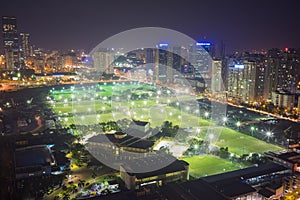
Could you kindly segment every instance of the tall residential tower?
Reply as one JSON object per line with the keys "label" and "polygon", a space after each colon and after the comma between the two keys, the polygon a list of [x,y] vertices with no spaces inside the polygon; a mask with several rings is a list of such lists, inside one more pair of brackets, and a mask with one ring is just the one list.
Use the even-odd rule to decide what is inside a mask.
{"label": "tall residential tower", "polygon": [[3,16],[2,19],[3,40],[3,41],[5,57],[6,62],[5,63],[6,69],[11,69],[18,68],[19,66],[19,44],[18,40],[17,23],[16,17],[12,16]]}

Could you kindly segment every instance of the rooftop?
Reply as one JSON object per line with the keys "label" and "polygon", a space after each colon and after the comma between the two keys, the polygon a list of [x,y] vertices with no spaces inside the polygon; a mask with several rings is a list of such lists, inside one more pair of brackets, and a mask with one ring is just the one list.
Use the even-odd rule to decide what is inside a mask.
{"label": "rooftop", "polygon": [[272,162],[270,162],[256,166],[249,167],[247,168],[234,171],[220,174],[215,175],[203,178],[206,181],[210,183],[228,179],[237,178],[235,177],[246,179],[272,173],[281,171],[286,170],[287,170],[287,168],[283,166]]}
{"label": "rooftop", "polygon": [[142,126],[146,126],[148,123],[149,125],[149,122],[143,121],[141,121],[133,120],[131,124],[134,125]]}
{"label": "rooftop", "polygon": [[242,182],[241,179],[237,178],[233,179],[223,180],[212,183],[211,184],[215,189],[223,194],[228,197],[232,198],[252,193],[256,191],[254,188],[247,184]]}
{"label": "rooftop", "polygon": [[[136,178],[140,179],[148,177],[163,175],[174,172],[182,171],[186,169],[186,168],[189,164],[187,162],[180,160],[178,160],[174,157],[170,155],[166,154],[152,154],[154,155],[150,156],[141,159],[137,159],[131,160],[127,162],[122,165],[126,172],[132,176],[136,176]],[[143,171],[147,171],[149,172],[138,173],[142,170]],[[153,171],[150,171],[154,169],[158,169]],[[132,173],[132,172],[136,172],[137,173]]]}
{"label": "rooftop", "polygon": [[[104,143],[111,142],[116,145],[120,147],[130,147],[135,148],[146,149],[151,148],[154,144],[154,142],[149,140],[142,139],[138,137],[136,137],[129,135],[124,135],[124,137],[118,138],[115,137],[115,134],[99,134],[89,139],[88,142],[100,143]],[[120,135],[120,133],[116,134],[119,135]]]}
{"label": "rooftop", "polygon": [[52,165],[55,161],[52,156],[51,153],[50,149],[46,146],[48,145],[34,145],[36,146],[32,146],[16,149],[15,156],[15,165],[17,168],[20,167],[41,166],[47,166]]}
{"label": "rooftop", "polygon": [[278,154],[275,156],[285,161],[293,163],[300,163],[300,153],[295,152],[293,151],[294,152],[289,152]]}
{"label": "rooftop", "polygon": [[225,196],[218,192],[213,189],[215,188],[212,187],[207,183],[201,179],[197,180],[195,180],[186,182],[179,184],[175,183],[164,185],[160,190],[161,193],[165,199],[171,199],[184,200],[189,199],[193,200],[200,199],[224,200],[229,199],[225,197]]}
{"label": "rooftop", "polygon": [[267,198],[269,198],[275,194],[275,193],[271,191],[264,188],[260,190],[259,189],[258,193]]}

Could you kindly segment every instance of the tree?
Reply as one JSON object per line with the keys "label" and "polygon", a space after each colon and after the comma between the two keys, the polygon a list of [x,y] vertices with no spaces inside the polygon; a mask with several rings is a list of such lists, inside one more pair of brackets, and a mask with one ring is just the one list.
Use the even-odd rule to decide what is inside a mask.
{"label": "tree", "polygon": [[78,182],[79,180],[78,187],[83,188],[85,185],[85,180],[83,180],[79,179]]}
{"label": "tree", "polygon": [[92,176],[92,177],[94,180],[95,183],[95,178],[97,177],[97,173],[96,175],[95,171],[93,171]]}

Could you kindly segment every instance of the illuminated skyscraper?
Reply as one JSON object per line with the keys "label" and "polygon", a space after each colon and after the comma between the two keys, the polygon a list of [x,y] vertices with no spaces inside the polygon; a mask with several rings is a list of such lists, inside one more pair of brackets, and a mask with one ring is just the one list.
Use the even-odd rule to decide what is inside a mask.
{"label": "illuminated skyscraper", "polygon": [[20,33],[20,56],[24,59],[28,57],[29,55],[30,57],[30,49],[29,36],[31,35],[24,33]]}
{"label": "illuminated skyscraper", "polygon": [[114,57],[115,53],[112,49],[108,49],[102,48],[104,49],[100,49],[95,52],[92,53],[92,58],[94,63],[94,67],[97,71],[102,72],[112,72],[113,70]]}
{"label": "illuminated skyscraper", "polygon": [[228,74],[228,97],[233,100],[235,100],[239,102],[243,102],[248,103],[252,101],[254,101],[255,95],[255,62],[245,60],[240,64],[233,64],[235,65],[229,67]]}
{"label": "illuminated skyscraper", "polygon": [[146,51],[146,63],[154,63],[154,52],[152,48],[147,48]]}
{"label": "illuminated skyscraper", "polygon": [[268,55],[268,62],[270,70],[269,74],[270,78],[269,86],[270,90],[269,93],[271,93],[275,91],[276,90],[281,89],[289,91],[293,93],[295,93],[297,89],[297,85],[300,81],[300,50],[292,49],[285,48],[284,50],[274,49],[269,50]]}
{"label": "illuminated skyscraper", "polygon": [[160,82],[172,82],[173,80],[173,53],[170,51],[169,46],[167,43],[160,43],[155,50],[155,60],[156,80]]}
{"label": "illuminated skyscraper", "polygon": [[205,79],[210,79],[211,77],[211,70],[212,58],[210,54],[211,52],[211,43],[205,42],[198,42],[195,44],[191,45],[190,52],[189,51],[190,59],[191,63],[195,68],[196,73],[200,74],[201,77]]}
{"label": "illuminated skyscraper", "polygon": [[13,16],[3,16],[2,19],[3,40],[3,42],[5,55],[6,65],[5,63],[6,69],[11,69],[18,68],[19,66],[19,45],[18,40],[17,25],[17,21],[15,17]]}
{"label": "illuminated skyscraper", "polygon": [[217,93],[223,91],[222,73],[222,61],[220,60],[213,60],[212,63],[212,74],[211,85],[211,89],[212,93]]}

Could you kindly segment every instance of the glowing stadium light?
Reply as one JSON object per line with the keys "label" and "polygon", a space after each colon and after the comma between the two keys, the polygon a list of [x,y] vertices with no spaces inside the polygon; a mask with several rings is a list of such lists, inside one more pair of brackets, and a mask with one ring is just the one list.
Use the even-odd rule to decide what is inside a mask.
{"label": "glowing stadium light", "polygon": [[270,131],[267,131],[266,134],[269,138],[270,137],[274,134]]}
{"label": "glowing stadium light", "polygon": [[206,111],[204,114],[205,117],[208,117],[209,115],[208,111],[207,113]]}

